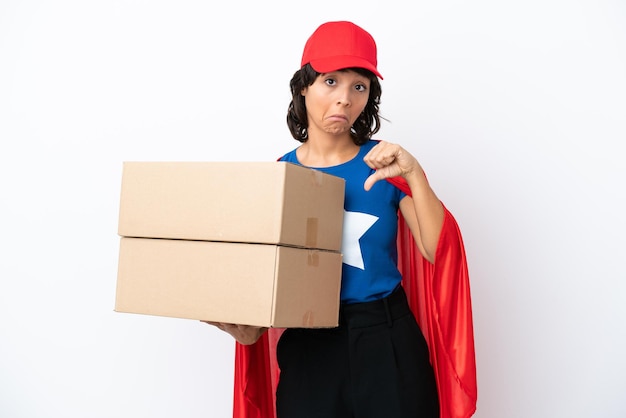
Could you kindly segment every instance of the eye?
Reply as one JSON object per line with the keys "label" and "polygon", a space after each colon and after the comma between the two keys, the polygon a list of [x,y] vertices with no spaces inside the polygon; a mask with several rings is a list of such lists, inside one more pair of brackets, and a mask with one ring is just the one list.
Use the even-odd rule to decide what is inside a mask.
{"label": "eye", "polygon": [[336,84],[336,80],[332,78],[329,77],[324,80],[327,85],[332,86]]}
{"label": "eye", "polygon": [[363,84],[357,84],[355,87],[356,90],[360,92],[364,92],[367,91],[367,86]]}

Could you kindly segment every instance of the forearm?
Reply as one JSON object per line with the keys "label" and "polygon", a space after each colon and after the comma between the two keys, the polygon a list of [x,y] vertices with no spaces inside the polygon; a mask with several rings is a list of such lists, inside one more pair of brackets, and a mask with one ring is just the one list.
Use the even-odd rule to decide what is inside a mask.
{"label": "forearm", "polygon": [[412,194],[412,201],[418,227],[417,233],[419,236],[415,238],[420,240],[424,255],[429,261],[433,262],[434,260],[444,219],[444,212],[443,205],[430,186],[421,169],[419,172],[411,173],[405,176]]}

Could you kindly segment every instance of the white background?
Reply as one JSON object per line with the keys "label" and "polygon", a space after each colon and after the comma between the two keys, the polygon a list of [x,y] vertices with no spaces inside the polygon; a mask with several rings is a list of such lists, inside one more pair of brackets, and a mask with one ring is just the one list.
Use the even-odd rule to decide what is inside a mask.
{"label": "white background", "polygon": [[0,416],[8,418],[231,417],[234,342],[225,334],[200,322],[113,312],[118,251],[117,218],[122,162],[128,160],[165,161],[272,160],[296,146],[284,122],[289,97],[288,80],[299,66],[302,47],[310,33],[322,22],[347,18],[369,30],[376,37],[383,80],[382,113],[388,120],[377,137],[401,143],[421,161],[436,192],[456,217],[463,231],[469,259],[474,306],[479,395],[477,418],[626,417],[626,298],[625,235],[626,4],[621,0],[429,1],[352,1],[282,2],[242,0],[233,2],[120,0],[84,1],[4,0],[0,2],[0,228],[3,247],[0,260]]}

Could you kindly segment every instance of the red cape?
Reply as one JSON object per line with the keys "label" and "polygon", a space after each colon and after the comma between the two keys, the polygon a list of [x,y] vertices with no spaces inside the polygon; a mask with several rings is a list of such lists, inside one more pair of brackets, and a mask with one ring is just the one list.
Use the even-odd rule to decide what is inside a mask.
{"label": "red cape", "polygon": [[[467,418],[472,416],[476,410],[477,394],[476,371],[472,313],[468,271],[462,237],[455,219],[444,206],[445,217],[440,236],[434,265],[423,258],[404,219],[400,215],[398,235],[398,265],[403,277],[403,283],[410,305],[429,345],[431,362],[434,368],[440,397],[441,418]],[[282,329],[269,329],[254,345],[242,345],[236,342],[233,418],[275,418],[275,394],[279,376],[275,349]],[[386,179],[409,195],[411,194],[406,182],[400,178]]]}

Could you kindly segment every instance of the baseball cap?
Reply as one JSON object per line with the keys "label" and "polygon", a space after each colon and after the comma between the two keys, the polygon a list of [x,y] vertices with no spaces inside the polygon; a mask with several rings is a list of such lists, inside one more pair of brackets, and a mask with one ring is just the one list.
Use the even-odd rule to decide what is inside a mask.
{"label": "baseball cap", "polygon": [[377,49],[375,41],[369,33],[352,22],[346,21],[334,21],[325,23],[319,26],[306,42],[302,56],[301,67],[309,63],[318,73],[326,73],[346,68],[354,67],[367,69],[383,79],[377,69]]}

